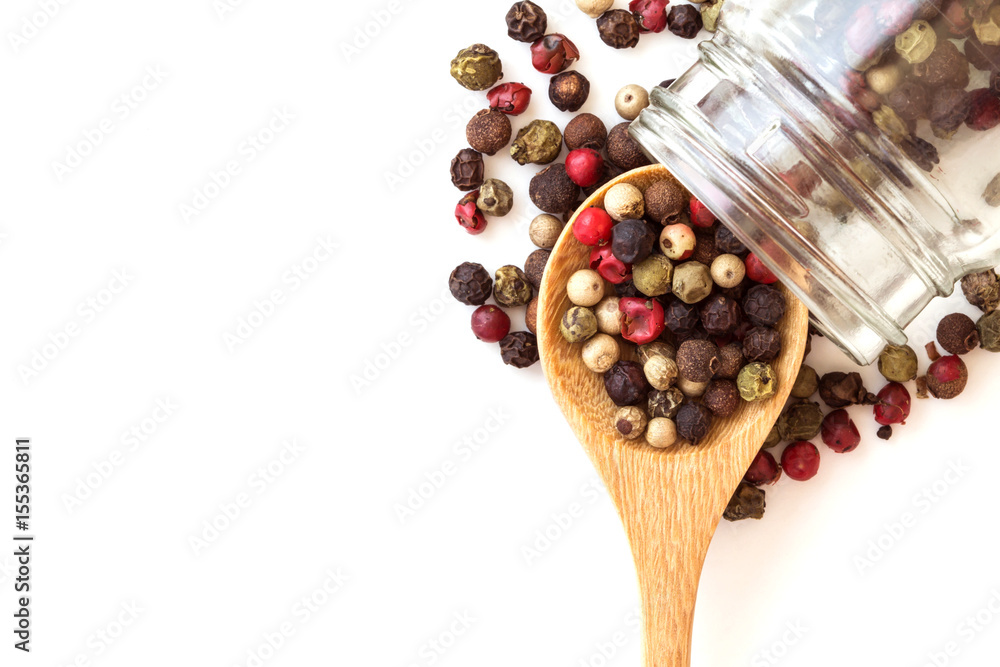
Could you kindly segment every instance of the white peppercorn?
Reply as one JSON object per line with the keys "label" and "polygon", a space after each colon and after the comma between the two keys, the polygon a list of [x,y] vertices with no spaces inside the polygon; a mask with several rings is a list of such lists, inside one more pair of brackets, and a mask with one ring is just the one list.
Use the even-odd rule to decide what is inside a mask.
{"label": "white peppercorn", "polygon": [[609,296],[602,299],[594,309],[598,324],[598,330],[602,333],[612,335],[616,335],[620,334],[621,328],[621,314],[619,310],[619,297],[615,296]]}
{"label": "white peppercorn", "polygon": [[599,333],[584,344],[581,354],[585,365],[593,372],[602,374],[610,369],[620,358],[620,348],[617,340],[610,335]]}
{"label": "white peppercorn", "polygon": [[676,423],[671,419],[663,417],[658,417],[649,421],[646,428],[646,440],[649,445],[658,448],[665,448],[675,444],[677,437]]}
{"label": "white peppercorn", "polygon": [[577,7],[588,16],[595,19],[599,17],[613,6],[615,0],[576,0]]}
{"label": "white peppercorn", "polygon": [[617,222],[628,219],[642,219],[644,212],[644,195],[636,186],[626,183],[619,183],[608,190],[605,196],[604,205],[606,212]]}
{"label": "white peppercorn", "polygon": [[665,390],[672,386],[676,381],[678,376],[678,369],[676,363],[672,360],[664,356],[658,355],[654,355],[647,360],[643,366],[643,370],[649,384],[656,390]]}
{"label": "white peppercorn", "polygon": [[567,282],[567,294],[571,302],[576,305],[590,307],[598,304],[604,296],[604,282],[602,277],[595,271],[588,269],[582,269],[575,272]]}
{"label": "white peppercorn", "polygon": [[639,346],[637,350],[637,356],[640,363],[644,364],[650,360],[653,356],[664,356],[672,361],[676,361],[676,350],[674,346],[668,343],[661,341],[654,341]]}
{"label": "white peppercorn", "polygon": [[719,287],[726,288],[730,288],[735,287],[740,284],[745,276],[745,264],[738,256],[730,254],[722,254],[715,258],[712,263],[710,271],[713,280]]}
{"label": "white peppercorn", "polygon": [[531,240],[538,248],[549,249],[553,248],[558,240],[564,226],[562,221],[558,218],[549,214],[541,214],[534,218],[530,224],[529,229],[529,236]]}
{"label": "white peppercorn", "polygon": [[702,396],[708,388],[709,382],[696,382],[684,379],[683,377],[678,377],[677,382],[677,386],[686,397],[693,398],[697,398]]}
{"label": "white peppercorn", "polygon": [[616,110],[621,117],[629,122],[636,119],[641,111],[649,105],[649,99],[648,92],[641,86],[634,84],[628,84],[620,89],[616,95],[615,100],[615,106]]}

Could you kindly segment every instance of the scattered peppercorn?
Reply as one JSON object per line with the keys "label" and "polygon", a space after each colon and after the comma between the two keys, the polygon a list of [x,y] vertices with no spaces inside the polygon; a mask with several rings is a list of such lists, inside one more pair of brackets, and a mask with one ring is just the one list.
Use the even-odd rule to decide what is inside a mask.
{"label": "scattered peppercorn", "polygon": [[495,154],[510,142],[512,130],[510,121],[506,114],[494,109],[485,109],[476,113],[466,126],[466,137],[469,145],[475,150],[490,156]]}
{"label": "scattered peppercorn", "polygon": [[620,358],[620,347],[616,339],[610,335],[603,333],[598,333],[584,343],[581,353],[581,357],[588,369],[596,373],[602,374],[608,371]]}
{"label": "scattered peppercorn", "polygon": [[648,92],[643,88],[635,84],[628,84],[620,89],[616,95],[615,100],[615,107],[618,114],[627,121],[631,121],[635,119],[643,109],[649,106],[649,99]]}
{"label": "scattered peppercorn", "polygon": [[745,266],[742,260],[738,256],[730,254],[720,254],[713,260],[710,268],[710,272],[713,280],[718,286],[724,289],[729,289],[738,288],[742,283],[745,277]]}
{"label": "scattered peppercorn", "polygon": [[550,121],[542,120],[534,120],[518,131],[510,150],[511,156],[519,165],[532,164],[548,164],[554,161],[561,151],[562,135],[556,125]]}
{"label": "scattered peppercorn", "polygon": [[937,34],[927,21],[918,20],[913,22],[906,30],[896,36],[895,41],[896,52],[912,65],[926,61],[937,46]]}
{"label": "scattered peppercorn", "polygon": [[603,379],[608,396],[617,406],[635,405],[648,396],[649,388],[641,365],[636,362],[620,360],[613,365],[604,375]]}
{"label": "scattered peppercorn", "polygon": [[470,262],[464,262],[454,269],[449,278],[449,288],[453,296],[461,303],[478,306],[483,305],[490,296],[493,288],[493,279],[481,264]]}
{"label": "scattered peppercorn", "polygon": [[649,445],[658,448],[666,448],[676,443],[677,433],[676,425],[672,419],[661,417],[657,417],[649,420],[646,430],[646,440]]}
{"label": "scattered peppercorn", "polygon": [[494,216],[501,217],[507,215],[513,206],[513,193],[510,187],[502,181],[490,178],[485,180],[479,191],[477,199],[477,207],[484,213]]}
{"label": "scattered peppercorn", "polygon": [[588,307],[596,305],[603,299],[605,286],[602,277],[595,271],[588,269],[581,269],[573,273],[567,281],[566,289],[567,295],[571,302],[577,305]]}
{"label": "scattered peppercorn", "polygon": [[700,315],[697,306],[675,299],[670,301],[665,308],[665,320],[666,326],[670,331],[676,335],[681,336],[689,334],[700,323]]}
{"label": "scattered peppercorn", "polygon": [[702,28],[703,24],[702,16],[694,6],[690,5],[674,5],[668,14],[667,19],[667,27],[670,32],[680,37],[687,39],[693,39]]}
{"label": "scattered peppercorn", "polygon": [[532,299],[532,287],[527,277],[521,269],[512,265],[506,265],[497,270],[494,278],[493,297],[500,306],[508,308],[526,305]]}
{"label": "scattered peppercorn", "polygon": [[678,435],[687,440],[692,446],[696,446],[707,434],[713,421],[712,413],[704,404],[689,402],[681,406],[675,419]]}
{"label": "scattered peppercorn", "polygon": [[740,371],[737,378],[737,386],[743,399],[749,402],[765,399],[775,394],[777,390],[777,377],[770,365],[763,362],[753,362],[744,366]]}
{"label": "scattered peppercorn", "polygon": [[451,62],[451,75],[461,85],[469,90],[478,91],[490,89],[503,75],[502,70],[502,64],[496,51],[483,44],[475,44],[467,48],[460,50],[457,55]]}
{"label": "scattered peppercorn", "polygon": [[507,335],[500,343],[501,356],[504,363],[519,368],[525,368],[534,364],[540,359],[535,335],[528,332],[515,332]]}
{"label": "scattered peppercorn", "polygon": [[608,133],[605,125],[598,117],[590,113],[584,113],[576,116],[567,124],[563,134],[567,148],[571,151],[582,148],[589,148],[595,150],[601,150],[606,144]]}
{"label": "scattered peppercorn", "polygon": [[480,193],[479,189],[465,194],[456,205],[455,214],[456,219],[460,225],[471,235],[477,235],[486,230],[487,222],[477,203]]}
{"label": "scattered peppercorn", "polygon": [[964,391],[968,377],[967,367],[960,357],[955,355],[941,357],[933,362],[928,369],[926,376],[927,389],[935,398],[946,399],[952,399]]}
{"label": "scattered peppercorn", "polygon": [[549,250],[539,249],[530,253],[524,264],[524,272],[528,280],[536,290],[540,287],[541,281],[548,261],[551,254]]}
{"label": "scattered peppercorn", "polygon": [[614,0],[576,0],[576,4],[578,8],[591,18],[595,19],[599,17],[606,11],[612,7]]}
{"label": "scattered peppercorn", "polygon": [[927,93],[924,87],[915,81],[905,81],[887,95],[887,103],[904,120],[911,121],[922,117],[926,114],[929,104]]}
{"label": "scattered peppercorn", "polygon": [[777,424],[774,424],[762,444],[762,448],[771,448],[781,443],[781,438],[777,428]]}
{"label": "scattered peppercorn", "polygon": [[456,188],[465,191],[478,189],[484,181],[484,165],[482,154],[470,148],[466,148],[459,151],[451,163],[451,179]]}
{"label": "scattered peppercorn", "polygon": [[625,122],[614,126],[609,133],[606,146],[608,157],[612,163],[626,171],[638,168],[650,164],[649,160],[636,142],[629,137],[627,132],[629,123]]}
{"label": "scattered peppercorn", "polygon": [[878,370],[887,380],[897,382],[904,382],[914,379],[917,375],[918,360],[915,351],[908,345],[897,346],[889,343],[880,354],[878,361]]}
{"label": "scattered peppercorn", "polygon": [[944,86],[936,90],[929,113],[929,118],[932,124],[932,128],[936,136],[948,138],[953,134],[964,121],[970,111],[972,103],[972,98],[963,88]]}
{"label": "scattered peppercorn", "polygon": [[973,130],[981,132],[989,130],[1000,124],[1000,98],[991,90],[987,88],[980,88],[970,92],[971,105],[968,114],[965,119],[965,124]]}
{"label": "scattered peppercorn", "polygon": [[526,307],[525,316],[525,323],[527,330],[533,334],[537,334],[537,318],[539,301],[538,297],[533,297]]}
{"label": "scattered peppercorn", "polygon": [[717,27],[719,16],[724,4],[724,0],[708,0],[700,5],[700,11],[704,28],[710,32],[715,32]]}
{"label": "scattered peppercorn", "polygon": [[680,376],[692,382],[709,382],[718,369],[719,362],[718,358],[719,348],[713,343],[706,340],[692,339],[682,342],[677,351],[677,364]]}
{"label": "scattered peppercorn", "polygon": [[980,339],[980,344],[983,349],[992,352],[1000,352],[1000,311],[995,310],[980,317],[976,324],[976,326]]}
{"label": "scattered peppercorn", "polygon": [[726,418],[732,416],[740,405],[742,401],[738,388],[733,381],[724,379],[717,379],[710,382],[702,398],[703,403],[717,418]]}
{"label": "scattered peppercorn", "polygon": [[547,213],[560,213],[570,210],[576,204],[579,193],[579,187],[568,177],[564,164],[556,164],[545,168],[533,177],[529,185],[529,197],[536,207]]}
{"label": "scattered peppercorn", "polygon": [[715,242],[716,248],[720,253],[729,254],[740,256],[747,252],[747,248],[743,244],[725,225],[719,224],[715,231]]}
{"label": "scattered peppercorn", "polygon": [[1000,46],[988,45],[984,44],[974,33],[967,38],[964,45],[965,55],[968,61],[977,69],[987,71],[991,71],[996,68],[996,63],[1000,61]]}
{"label": "scattered peppercorn", "polygon": [[517,41],[529,43],[536,41],[544,36],[547,28],[547,16],[543,9],[531,1],[521,1],[513,4],[506,16],[506,20],[508,36]]}
{"label": "scattered peppercorn", "polygon": [[573,42],[561,34],[553,33],[536,40],[531,46],[532,64],[535,69],[544,74],[556,74],[565,70],[580,57],[579,51]]}
{"label": "scattered peppercorn", "polygon": [[709,267],[720,254],[715,248],[714,233],[707,233],[703,230],[699,228],[695,228],[696,240],[696,244],[693,252],[691,256],[691,260],[702,264]]}
{"label": "scattered peppercorn", "polygon": [[939,323],[937,329],[937,340],[944,349],[951,354],[961,355],[969,352],[979,346],[979,337],[974,320],[962,313],[953,313],[943,318]]}
{"label": "scattered peppercorn", "polygon": [[530,102],[532,92],[530,88],[520,83],[505,83],[492,88],[487,94],[487,99],[490,107],[508,115],[519,115],[526,110]]}
{"label": "scattered peppercorn", "polygon": [[471,319],[471,327],[474,334],[481,341],[492,343],[496,343],[502,340],[509,332],[511,323],[508,315],[495,305],[481,305],[473,313]]}
{"label": "scattered peppercorn", "polygon": [[748,519],[762,519],[766,507],[764,490],[758,488],[748,483],[741,482],[737,488],[724,511],[723,517],[727,520],[733,522]]}
{"label": "scattered peppercorn", "polygon": [[817,402],[801,401],[793,404],[782,414],[777,423],[780,436],[784,440],[809,440],[819,435],[824,417],[822,410]]}
{"label": "scattered peppercorn", "polygon": [[604,159],[597,150],[586,148],[572,150],[565,159],[565,164],[568,176],[579,186],[585,188],[596,185],[604,175]]}
{"label": "scattered peppercorn", "polygon": [[888,440],[892,437],[893,431],[892,426],[888,425],[884,425],[879,428],[876,433],[877,437],[883,440]]}
{"label": "scattered peppercorn", "polygon": [[831,408],[842,408],[861,403],[871,404],[876,400],[874,395],[870,394],[864,386],[860,374],[856,373],[830,372],[821,377],[819,387],[820,398]]}
{"label": "scattered peppercorn", "polygon": [[760,284],[748,289],[743,302],[744,313],[749,321],[756,326],[772,327],[776,325],[784,315],[786,304],[784,296],[781,291],[772,285]]}
{"label": "scattered peppercorn", "polygon": [[762,448],[757,454],[744,476],[743,481],[756,486],[775,483],[781,477],[781,469],[771,453]]}
{"label": "scattered peppercorn", "polygon": [[903,424],[910,413],[911,403],[910,394],[904,385],[898,382],[891,382],[880,390],[877,396],[878,400],[873,407],[874,416],[877,423],[884,425]]}
{"label": "scattered peppercorn", "polygon": [[829,413],[823,419],[821,429],[821,437],[824,443],[836,453],[846,453],[855,450],[860,442],[860,434],[855,424],[846,410],[838,409]]}
{"label": "scattered peppercorn", "polygon": [[618,183],[610,188],[605,195],[604,202],[604,209],[612,219],[619,222],[630,219],[637,219],[643,217],[644,211],[644,202],[643,193],[636,187],[628,183]]}
{"label": "scattered peppercorn", "polygon": [[649,384],[656,390],[663,391],[668,389],[676,382],[678,375],[678,369],[676,363],[668,357],[660,355],[655,355],[646,360],[643,364],[644,373]]}
{"label": "scattered peppercorn", "polygon": [[815,476],[818,471],[820,460],[819,452],[815,445],[808,441],[797,441],[787,446],[783,451],[781,457],[781,466],[787,476],[797,481],[805,481]]}
{"label": "scattered peppercorn", "polygon": [[564,225],[559,219],[552,215],[548,214],[541,214],[533,219],[529,226],[529,236],[532,242],[537,246],[544,249],[550,249],[554,247],[562,231]]}
{"label": "scattered peppercorn", "polygon": [[633,48],[638,44],[640,33],[640,27],[632,13],[619,9],[612,9],[601,15],[597,20],[597,26],[601,40],[607,45],[617,49]]}
{"label": "scattered peppercorn", "polygon": [[560,110],[574,112],[580,109],[587,100],[590,92],[590,82],[584,75],[577,71],[570,71],[558,74],[550,79],[549,90],[549,98],[553,105]]}
{"label": "scattered peppercorn", "polygon": [[817,392],[819,384],[819,378],[817,372],[810,366],[803,364],[800,368],[794,384],[791,390],[790,394],[793,398],[808,399]]}

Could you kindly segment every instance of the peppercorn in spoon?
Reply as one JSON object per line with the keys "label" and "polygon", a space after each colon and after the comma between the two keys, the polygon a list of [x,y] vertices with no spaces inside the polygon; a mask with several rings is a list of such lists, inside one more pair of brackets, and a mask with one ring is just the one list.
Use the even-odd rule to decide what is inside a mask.
{"label": "peppercorn in spoon", "polygon": [[[778,380],[777,394],[765,400],[742,404],[731,417],[718,421],[696,447],[682,441],[661,450],[650,446],[642,439],[630,441],[618,434],[611,422],[617,408],[608,396],[601,376],[589,370],[581,359],[580,346],[568,343],[559,331],[560,320],[570,304],[565,288],[570,275],[587,265],[590,249],[577,241],[572,234],[572,218],[554,247],[539,292],[538,340],[544,372],[557,403],[601,476],[622,519],[636,562],[644,622],[643,644],[645,667],[689,667],[692,625],[698,582],[711,537],[732,495],[784,406],[801,364],[808,333],[808,311],[802,303],[785,290],[787,309],[777,328],[781,336],[782,351],[772,365]],[[672,178],[661,164],[630,171],[600,188],[578,210],[602,205],[605,192],[617,183],[627,182],[643,190],[655,181]]]}

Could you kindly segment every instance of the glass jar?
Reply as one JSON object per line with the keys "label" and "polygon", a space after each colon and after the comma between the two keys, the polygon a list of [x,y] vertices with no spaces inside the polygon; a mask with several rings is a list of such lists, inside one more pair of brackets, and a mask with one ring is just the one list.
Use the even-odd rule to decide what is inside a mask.
{"label": "glass jar", "polygon": [[661,162],[806,303],[818,328],[861,364],[874,362],[885,343],[904,344],[904,329],[935,296],[951,294],[961,276],[1000,264],[1000,129],[992,128],[1000,122],[1000,4],[990,0],[726,0],[715,38],[700,45],[700,61],[668,88],[654,88],[650,106],[631,124],[630,134],[651,157]]}

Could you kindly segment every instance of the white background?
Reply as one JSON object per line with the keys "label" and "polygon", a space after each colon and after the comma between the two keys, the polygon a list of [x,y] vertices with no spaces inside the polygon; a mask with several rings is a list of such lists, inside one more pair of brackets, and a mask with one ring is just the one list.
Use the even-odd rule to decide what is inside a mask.
{"label": "white background", "polygon": [[[461,261],[520,265],[529,252],[527,182],[534,171],[498,154],[486,168],[513,186],[520,203],[479,237],[465,235],[451,217],[460,194],[448,183],[448,162],[464,144],[464,122],[486,99],[459,87],[446,72],[458,49],[482,41],[501,51],[507,81],[523,81],[536,91],[529,113],[514,120],[515,130],[534,117],[569,120],[546,100],[547,78],[531,70],[528,47],[505,37],[506,2],[326,2],[246,0],[224,11],[213,0],[52,2],[9,0],[0,16],[3,91],[0,304],[4,317],[1,371],[3,540],[12,545],[13,438],[33,439],[33,654],[13,650],[13,547],[0,549],[1,664],[92,665],[638,665],[637,593],[630,556],[617,516],[549,395],[539,367],[520,372],[502,365],[496,347],[476,341],[467,328],[470,311],[443,293],[450,270]],[[1000,617],[988,609],[977,632],[963,622],[991,603],[1000,611],[996,506],[996,381],[1000,358],[978,350],[968,358],[973,380],[959,400],[915,402],[912,417],[890,442],[877,441],[868,409],[852,409],[865,438],[857,452],[838,456],[823,447],[821,472],[807,484],[785,479],[769,491],[763,521],[721,525],[706,563],[695,623],[694,665],[922,665],[953,640],[960,653],[936,664],[985,666],[1000,652]],[[550,30],[567,33],[583,51],[578,67],[594,84],[588,110],[614,125],[613,92],[628,82],[650,86],[681,73],[694,58],[694,44],[667,34],[645,36],[635,51],[616,52],[599,42],[593,22],[565,1],[547,2]],[[914,326],[915,348],[929,341],[939,315],[954,309],[975,314],[960,297],[937,306]],[[106,121],[100,142],[68,174],[55,169]],[[847,366],[840,354],[818,340],[811,361],[821,372]],[[230,160],[240,169],[224,188],[210,186]],[[237,346],[226,341],[249,318],[259,325]],[[207,191],[214,197],[187,221],[181,210]],[[411,517],[398,512],[420,490],[429,496]],[[36,375],[23,374],[36,352],[49,354]],[[500,429],[483,439],[490,414],[502,416]],[[34,19],[45,3],[59,7],[49,20]],[[291,439],[300,451],[274,464]],[[177,405],[169,416],[156,410],[158,400]],[[148,430],[141,442],[126,438],[132,428]],[[449,471],[438,489],[420,485]],[[917,497],[937,484],[933,503]],[[893,529],[908,512],[916,524]],[[15,47],[9,35],[33,35]],[[943,482],[953,465],[965,472]]]}

